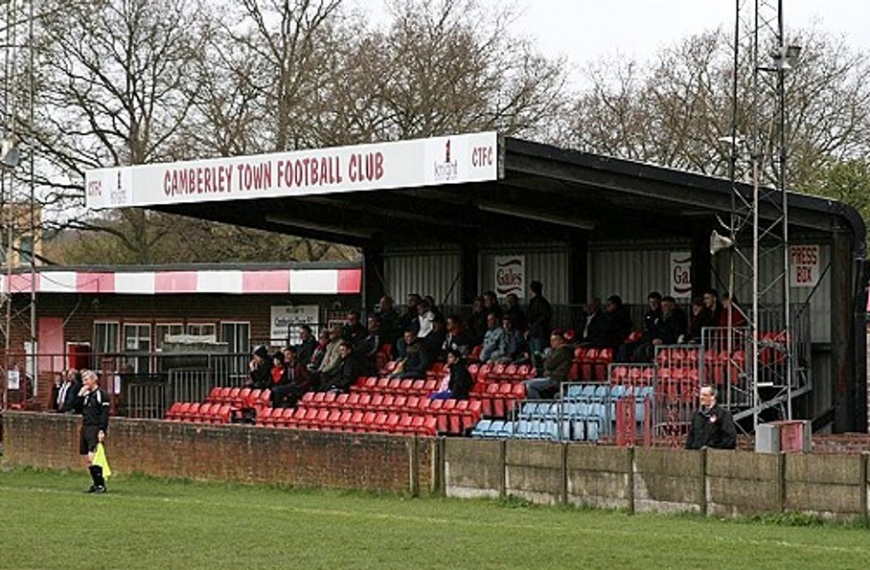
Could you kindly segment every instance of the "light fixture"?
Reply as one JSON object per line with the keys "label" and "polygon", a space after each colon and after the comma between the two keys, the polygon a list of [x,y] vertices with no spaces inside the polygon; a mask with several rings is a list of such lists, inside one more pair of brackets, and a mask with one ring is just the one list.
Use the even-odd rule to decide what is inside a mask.
{"label": "light fixture", "polygon": [[479,204],[478,208],[480,211],[504,215],[534,221],[574,228],[587,231],[595,230],[596,224],[595,220],[590,220],[566,217],[562,217],[555,214],[534,210],[530,210],[508,206],[504,206],[485,204]]}
{"label": "light fixture", "polygon": [[710,239],[710,251],[711,255],[715,255],[721,251],[733,247],[734,243],[734,239],[720,235],[717,231],[713,230]]}
{"label": "light fixture", "polygon": [[266,222],[284,226],[342,235],[364,239],[371,239],[376,230],[363,230],[356,228],[347,228],[335,225],[282,216],[276,216],[270,215],[265,218]]}
{"label": "light fixture", "polygon": [[12,168],[17,167],[20,162],[20,153],[17,146],[17,141],[16,136],[12,135],[1,140],[0,142],[0,163],[3,167]]}

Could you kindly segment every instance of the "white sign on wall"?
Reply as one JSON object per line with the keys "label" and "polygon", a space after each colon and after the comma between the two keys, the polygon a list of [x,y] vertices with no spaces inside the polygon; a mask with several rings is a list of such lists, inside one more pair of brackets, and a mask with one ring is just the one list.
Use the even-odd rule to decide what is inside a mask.
{"label": "white sign on wall", "polygon": [[496,293],[498,297],[502,298],[512,293],[521,299],[525,297],[525,292],[527,288],[526,277],[526,269],[525,256],[519,255],[514,256],[495,256],[494,261],[494,281],[496,288]]}
{"label": "white sign on wall", "polygon": [[797,245],[789,247],[790,265],[790,287],[809,288],[815,287],[819,281],[821,269],[820,245]]}
{"label": "white sign on wall", "polygon": [[692,289],[691,268],[692,264],[691,252],[670,252],[670,295],[676,298],[687,298],[691,297]]}
{"label": "white sign on wall", "polygon": [[413,140],[246,156],[88,170],[85,175],[86,203],[89,208],[110,208],[310,195],[498,180],[500,160],[497,132],[484,132]]}
{"label": "white sign on wall", "polygon": [[270,338],[274,340],[280,340],[287,339],[289,332],[291,344],[299,343],[297,330],[289,331],[290,325],[300,325],[304,324],[315,325],[319,322],[319,307],[316,305],[305,305],[291,306],[271,306]]}

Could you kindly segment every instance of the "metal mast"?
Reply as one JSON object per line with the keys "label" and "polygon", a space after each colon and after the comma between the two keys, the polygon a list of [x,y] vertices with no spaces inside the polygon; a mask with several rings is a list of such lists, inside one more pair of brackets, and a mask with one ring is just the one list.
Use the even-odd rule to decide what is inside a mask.
{"label": "metal mast", "polygon": [[[745,341],[745,380],[737,383],[744,392],[737,397],[748,405],[736,418],[752,415],[754,428],[759,424],[761,411],[778,406],[783,417],[791,419],[793,398],[810,389],[806,374],[797,379],[794,370],[795,338],[791,306],[787,163],[788,127],[786,96],[788,77],[797,59],[798,49],[786,43],[783,14],[783,0],[736,0],[731,147],[732,211],[729,229],[732,241],[731,266],[732,293],[751,303],[746,315],[748,331]],[[740,174],[741,160],[749,165]],[[741,183],[739,178],[748,178],[749,184]]]}

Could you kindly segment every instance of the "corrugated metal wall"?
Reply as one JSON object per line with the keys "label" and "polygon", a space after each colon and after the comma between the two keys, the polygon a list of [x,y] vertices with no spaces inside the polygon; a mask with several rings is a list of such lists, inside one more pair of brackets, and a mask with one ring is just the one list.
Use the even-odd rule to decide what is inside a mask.
{"label": "corrugated metal wall", "polygon": [[408,293],[431,294],[439,304],[459,304],[461,297],[461,289],[459,280],[461,268],[461,255],[458,249],[451,251],[442,248],[438,250],[394,251],[385,253],[385,279],[388,291],[394,298],[398,304],[403,304]]}
{"label": "corrugated metal wall", "polygon": [[[569,303],[569,250],[567,246],[545,248],[514,246],[508,246],[498,249],[488,249],[480,253],[480,291],[492,290],[496,289],[495,280],[495,256],[525,255],[526,273],[526,279],[529,283],[534,280],[540,281],[544,285],[543,295],[553,304],[561,305]],[[528,294],[526,290],[523,302],[528,302]]]}
{"label": "corrugated metal wall", "polygon": [[615,242],[598,242],[591,244],[588,257],[589,295],[604,299],[613,294],[619,294],[625,304],[645,305],[649,291],[658,291],[666,295],[670,286],[670,252],[691,251],[691,244],[690,240],[667,242],[644,242],[635,240]]}
{"label": "corrugated metal wall", "polygon": [[[831,259],[831,245],[820,245],[820,270],[822,276],[817,288],[791,287],[791,303],[810,303],[810,321],[812,342],[819,343],[831,342],[831,312],[832,308],[831,287],[831,273],[829,267]],[[760,261],[760,269],[759,278],[760,286],[771,283],[774,279],[782,274],[783,262],[782,256],[778,255]],[[730,261],[728,255],[719,255],[714,258],[714,283],[723,291],[727,289],[728,276]],[[738,294],[742,305],[746,306],[751,296],[752,285],[748,282],[734,287]],[[775,287],[760,299],[761,303],[781,304],[781,287]],[[745,248],[743,253],[751,256],[751,249]]]}

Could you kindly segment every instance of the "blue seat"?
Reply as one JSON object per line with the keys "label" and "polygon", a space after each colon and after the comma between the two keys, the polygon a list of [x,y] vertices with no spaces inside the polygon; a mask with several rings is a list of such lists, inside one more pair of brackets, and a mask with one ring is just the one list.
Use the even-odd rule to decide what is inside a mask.
{"label": "blue seat", "polygon": [[493,422],[492,420],[482,419],[475,425],[471,433],[472,437],[491,437],[490,433],[490,429]]}
{"label": "blue seat", "polygon": [[522,419],[526,420],[534,418],[538,412],[539,404],[536,402],[524,402],[517,419]]}
{"label": "blue seat", "polygon": [[562,439],[560,433],[561,423],[554,419],[545,419],[539,423],[539,429],[538,433],[540,439],[544,439],[552,441],[557,441]]}
{"label": "blue seat", "polygon": [[584,385],[580,395],[580,399],[586,401],[590,401],[594,397],[597,386],[594,384],[588,384]]}
{"label": "blue seat", "polygon": [[596,388],[594,393],[592,397],[592,402],[604,402],[608,397],[610,393],[610,385],[601,385]]}
{"label": "blue seat", "polygon": [[504,425],[506,422],[502,420],[493,420],[490,424],[487,431],[482,436],[490,438],[495,438],[504,437],[503,434],[505,430],[505,426]]}
{"label": "blue seat", "polygon": [[581,396],[583,388],[583,385],[577,384],[569,384],[564,394],[564,400],[572,400],[579,399]]}

